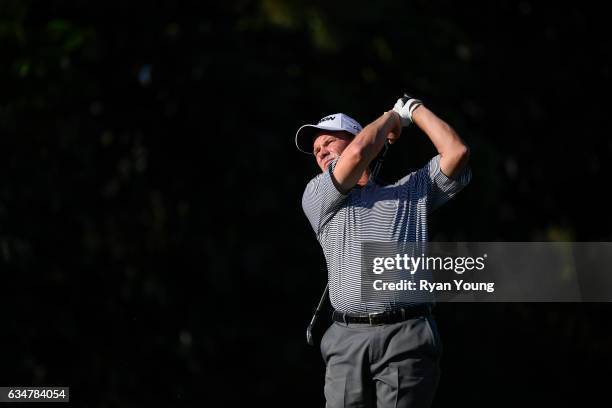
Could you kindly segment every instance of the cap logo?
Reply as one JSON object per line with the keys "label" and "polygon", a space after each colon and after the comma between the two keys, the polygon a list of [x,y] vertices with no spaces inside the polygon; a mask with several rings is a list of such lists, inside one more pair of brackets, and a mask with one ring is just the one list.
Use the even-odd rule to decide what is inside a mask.
{"label": "cap logo", "polygon": [[317,124],[321,124],[320,123],[332,120],[336,119],[335,118],[335,116],[329,116],[325,117],[319,120]]}

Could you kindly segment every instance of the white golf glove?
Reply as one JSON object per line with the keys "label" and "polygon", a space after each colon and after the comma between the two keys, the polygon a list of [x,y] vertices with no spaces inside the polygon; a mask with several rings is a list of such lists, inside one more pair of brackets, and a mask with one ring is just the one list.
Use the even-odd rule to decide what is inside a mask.
{"label": "white golf glove", "polygon": [[413,112],[420,106],[423,105],[421,101],[406,94],[405,93],[403,98],[399,98],[394,106],[393,110],[399,114],[401,119],[401,123],[403,127],[407,127],[413,122],[412,117]]}

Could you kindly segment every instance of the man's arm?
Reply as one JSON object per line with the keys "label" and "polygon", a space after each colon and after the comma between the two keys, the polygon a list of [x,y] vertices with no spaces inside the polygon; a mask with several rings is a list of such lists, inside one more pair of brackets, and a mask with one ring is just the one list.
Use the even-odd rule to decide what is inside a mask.
{"label": "man's arm", "polygon": [[333,172],[332,179],[336,187],[341,193],[345,194],[355,185],[371,162],[378,154],[382,148],[386,139],[390,139],[391,144],[398,139],[401,131],[400,117],[395,111],[388,111],[362,129],[362,130],[345,149],[340,156]]}
{"label": "man's arm", "polygon": [[421,104],[412,114],[412,120],[431,140],[440,155],[440,170],[447,176],[451,178],[458,176],[466,166],[469,160],[469,149],[456,132],[444,121],[437,116],[431,111]]}

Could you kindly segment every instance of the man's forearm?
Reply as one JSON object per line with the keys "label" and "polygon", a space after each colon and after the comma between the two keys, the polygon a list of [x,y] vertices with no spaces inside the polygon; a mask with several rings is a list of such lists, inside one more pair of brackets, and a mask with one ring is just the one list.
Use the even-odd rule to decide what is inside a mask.
{"label": "man's forearm", "polygon": [[386,112],[377,119],[366,126],[353,140],[342,153],[334,171],[334,177],[336,184],[340,191],[345,192],[351,189],[357,182],[371,162],[381,150],[389,134],[393,132],[398,133],[401,128],[398,114],[392,111]]}
{"label": "man's forearm", "polygon": [[393,111],[389,111],[384,113],[377,119],[369,124],[358,134],[347,148],[352,148],[359,152],[366,168],[374,158],[378,155],[391,131],[398,128],[399,118],[397,114]]}
{"label": "man's forearm", "polygon": [[440,167],[443,173],[450,177],[457,176],[464,169],[468,162],[469,158],[469,149],[456,132],[445,122],[424,106],[420,106],[413,112],[412,117],[413,121],[430,139],[436,148],[441,157],[440,162]]}

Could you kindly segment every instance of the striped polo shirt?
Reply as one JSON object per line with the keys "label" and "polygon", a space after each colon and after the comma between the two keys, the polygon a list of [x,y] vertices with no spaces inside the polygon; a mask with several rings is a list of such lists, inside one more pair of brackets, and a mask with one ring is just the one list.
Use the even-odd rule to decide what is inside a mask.
{"label": "striped polo shirt", "polygon": [[364,301],[361,295],[361,242],[395,242],[399,243],[428,242],[428,215],[450,199],[467,185],[471,179],[471,169],[467,166],[457,177],[449,178],[440,169],[440,155],[436,155],[426,165],[402,178],[393,184],[382,186],[371,180],[364,187],[356,186],[346,194],[339,193],[332,181],[331,175],[337,163],[337,158],[331,163],[326,171],[314,177],[307,185],[303,194],[302,207],[324,252],[328,271],[329,293],[332,306],[341,312],[361,313],[378,312],[425,302],[410,291],[397,291],[388,298]]}

